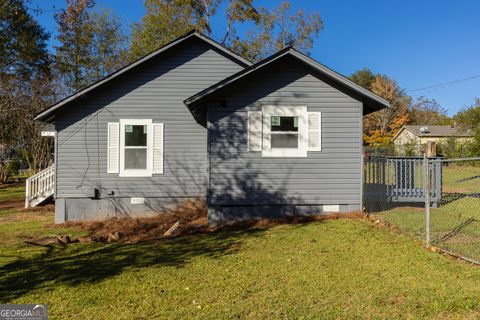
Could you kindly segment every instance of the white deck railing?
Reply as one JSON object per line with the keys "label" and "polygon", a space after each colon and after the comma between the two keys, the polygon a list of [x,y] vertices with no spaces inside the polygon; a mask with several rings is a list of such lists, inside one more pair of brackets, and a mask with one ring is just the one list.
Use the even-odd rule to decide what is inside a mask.
{"label": "white deck railing", "polygon": [[55,165],[51,165],[51,166],[45,169],[30,177],[26,181],[25,204],[25,208],[28,208],[30,205],[35,206],[40,201],[53,195],[55,186]]}

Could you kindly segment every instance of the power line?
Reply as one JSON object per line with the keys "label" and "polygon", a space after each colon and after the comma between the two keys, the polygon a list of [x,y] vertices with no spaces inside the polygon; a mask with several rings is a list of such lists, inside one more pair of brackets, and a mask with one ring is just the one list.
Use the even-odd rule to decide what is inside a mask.
{"label": "power line", "polygon": [[472,80],[479,78],[480,78],[480,74],[478,75],[476,75],[469,77],[453,81],[443,83],[430,86],[426,87],[418,88],[416,89],[406,90],[406,92],[411,92],[424,91],[439,88],[444,87],[448,87],[457,84]]}

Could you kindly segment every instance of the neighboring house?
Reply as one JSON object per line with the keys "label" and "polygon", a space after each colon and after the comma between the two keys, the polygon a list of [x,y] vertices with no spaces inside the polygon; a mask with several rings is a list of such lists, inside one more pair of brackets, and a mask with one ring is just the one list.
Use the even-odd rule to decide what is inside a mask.
{"label": "neighboring house", "polygon": [[55,124],[55,143],[54,188],[56,222],[144,215],[161,212],[183,201],[206,199],[211,224],[263,217],[280,217],[328,212],[344,212],[362,209],[362,116],[389,106],[388,102],[290,47],[254,65],[197,32],[191,32],[117,72],[51,107],[38,115],[36,119]]}
{"label": "neighboring house", "polygon": [[392,139],[395,146],[395,150],[397,154],[403,154],[412,152],[416,155],[421,155],[424,151],[425,146],[430,142],[434,142],[438,144],[446,143],[449,138],[453,138],[458,143],[463,145],[472,141],[473,139],[473,133],[454,125],[444,125],[440,126],[436,125],[404,125]]}

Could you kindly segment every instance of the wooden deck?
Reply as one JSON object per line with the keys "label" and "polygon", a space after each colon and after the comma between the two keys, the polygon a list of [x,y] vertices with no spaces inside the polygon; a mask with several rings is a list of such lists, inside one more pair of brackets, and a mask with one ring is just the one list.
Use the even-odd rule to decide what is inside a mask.
{"label": "wooden deck", "polygon": [[436,206],[441,199],[442,181],[442,163],[428,158],[428,165],[430,185],[427,187],[426,176],[427,164],[424,158],[416,157],[364,157],[364,186],[363,195],[365,204],[382,202],[389,203],[425,203],[426,189],[430,190],[430,198],[432,206]]}

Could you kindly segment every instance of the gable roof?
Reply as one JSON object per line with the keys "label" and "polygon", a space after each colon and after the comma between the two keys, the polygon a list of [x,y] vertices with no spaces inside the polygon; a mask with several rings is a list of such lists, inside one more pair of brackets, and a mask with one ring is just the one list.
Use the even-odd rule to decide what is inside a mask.
{"label": "gable roof", "polygon": [[390,106],[389,102],[357,84],[352,81],[300,52],[290,47],[288,47],[261,61],[246,68],[208,88],[192,96],[183,102],[188,106],[192,106],[198,104],[211,94],[230,85],[240,79],[259,70],[283,57],[290,56],[300,61],[315,71],[320,73],[359,96],[365,104],[369,110],[365,114],[373,112]]}
{"label": "gable roof", "polygon": [[182,43],[188,39],[195,37],[204,41],[222,52],[243,67],[247,67],[252,65],[252,63],[240,56],[236,54],[212,39],[194,30],[193,30],[170,42],[158,49],[150,53],[136,61],[122,68],[102,79],[71,95],[65,99],[61,100],[35,116],[35,120],[49,121],[52,115],[60,108],[108,82],[126,72],[148,61],[162,53]]}
{"label": "gable roof", "polygon": [[[402,127],[392,139],[392,141],[396,139],[404,130],[407,130],[418,137],[472,137],[473,133],[469,130],[460,127],[447,125],[406,125]],[[421,128],[426,128],[426,131]]]}

